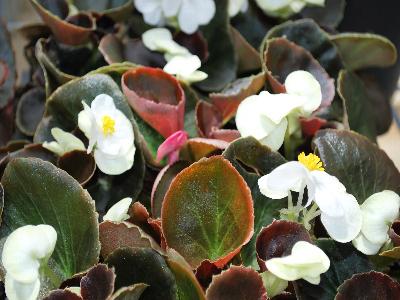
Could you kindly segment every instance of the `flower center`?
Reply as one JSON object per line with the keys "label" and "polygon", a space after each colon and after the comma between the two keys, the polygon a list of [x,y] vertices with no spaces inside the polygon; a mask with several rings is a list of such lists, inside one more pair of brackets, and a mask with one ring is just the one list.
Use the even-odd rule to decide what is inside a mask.
{"label": "flower center", "polygon": [[111,135],[115,132],[115,120],[109,116],[108,115],[104,115],[102,118],[102,129],[104,136]]}
{"label": "flower center", "polygon": [[324,171],[323,165],[320,159],[317,155],[311,153],[307,155],[303,152],[298,155],[298,161],[305,166],[308,170],[313,171],[315,170],[320,171]]}

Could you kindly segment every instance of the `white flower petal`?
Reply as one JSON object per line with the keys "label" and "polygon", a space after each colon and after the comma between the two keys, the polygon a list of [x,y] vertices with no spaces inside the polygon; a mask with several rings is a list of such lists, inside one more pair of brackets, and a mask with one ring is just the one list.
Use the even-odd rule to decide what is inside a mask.
{"label": "white flower petal", "polygon": [[362,215],[363,219],[362,230],[363,235],[372,243],[381,244],[385,243],[389,238],[388,233],[391,223],[399,216],[400,198],[395,192],[386,190],[381,192],[373,194],[368,198],[365,201],[361,206]]}
{"label": "white flower petal", "polygon": [[[269,147],[271,150],[276,151],[280,149],[284,141],[286,131],[288,126],[288,122],[286,118],[284,118],[280,123],[276,125],[272,131],[265,137],[261,139],[260,138],[260,143]],[[262,123],[265,123],[267,119],[262,116],[261,115],[261,119],[265,122]]]}
{"label": "white flower petal", "polygon": [[304,241],[298,241],[293,247],[290,255],[285,257],[275,258],[266,261],[266,266],[271,273],[278,277],[288,281],[292,281],[300,279],[306,280],[313,284],[319,284],[320,280],[320,275],[328,270],[330,266],[330,261],[326,254],[321,249],[316,246]]}
{"label": "white flower petal", "polygon": [[159,46],[158,46],[160,41],[172,41],[173,39],[171,32],[168,29],[164,28],[155,28],[148,30],[142,34],[142,41],[147,48],[153,51],[157,51],[159,50]]}
{"label": "white flower petal", "polygon": [[325,0],[302,0],[309,4],[315,5],[318,6],[324,6],[325,4]]}
{"label": "white flower petal", "polygon": [[135,0],[135,5],[139,12],[143,14],[144,21],[148,24],[153,25],[161,25],[165,23],[165,17],[162,10],[162,0]]}
{"label": "white flower petal", "polygon": [[39,294],[40,288],[40,282],[39,277],[32,282],[28,283],[23,283],[16,281],[11,277],[8,272],[5,276],[5,289],[8,300],[36,300]]}
{"label": "white flower petal", "polygon": [[128,214],[129,209],[132,202],[132,198],[124,198],[112,206],[104,216],[103,221],[123,222],[131,217]]}
{"label": "white flower petal", "polygon": [[367,255],[374,255],[378,253],[383,244],[381,243],[373,243],[366,238],[365,237],[361,232],[352,242],[356,249],[363,253]]}
{"label": "white flower petal", "polygon": [[229,16],[232,17],[236,16],[239,12],[240,11],[245,12],[248,8],[248,0],[229,0],[229,4],[228,8]]}
{"label": "white flower petal", "polygon": [[321,211],[330,216],[335,217],[342,216],[344,213],[342,203],[342,196],[347,198],[345,193],[346,189],[335,176],[330,175],[323,171],[313,171],[309,174],[314,187],[314,194],[309,193],[309,198],[314,199],[318,205]]}
{"label": "white flower petal", "polygon": [[176,56],[171,59],[164,67],[164,71],[170,74],[177,75],[179,75],[183,77],[191,75],[193,72],[200,68],[201,64],[201,62],[198,56],[194,55],[189,55],[185,56]]}
{"label": "white flower petal", "polygon": [[288,94],[300,96],[304,98],[302,109],[307,113],[310,114],[314,111],[320,107],[322,99],[321,87],[319,83],[311,73],[304,71],[299,71],[291,72],[287,77],[285,81],[285,87]]}
{"label": "white flower petal", "polygon": [[123,173],[127,171],[132,168],[136,149],[133,144],[132,147],[125,153],[117,155],[111,155],[104,152],[99,149],[95,149],[94,153],[94,157],[97,165],[100,170],[104,173],[110,175],[118,175]]}
{"label": "white flower petal", "polygon": [[321,211],[321,221],[330,236],[335,240],[342,243],[346,243],[351,241],[359,234],[361,229],[362,221],[361,211],[357,201],[351,194],[343,193],[340,195],[336,195],[337,199],[340,201],[341,209],[343,212],[343,216],[332,216]]}
{"label": "white flower petal", "polygon": [[271,12],[275,11],[280,10],[290,5],[290,3],[294,0],[256,0],[256,1],[260,8],[261,8],[266,11],[271,11]]}
{"label": "white flower petal", "polygon": [[309,172],[302,164],[296,161],[292,161],[281,165],[275,169],[270,173],[261,177],[258,181],[258,185],[260,190],[262,194],[270,198],[275,199],[281,199],[288,196],[289,190],[299,192],[300,188],[305,186],[305,185],[308,180],[308,176]]}
{"label": "white flower petal", "polygon": [[89,140],[89,144],[87,150],[89,154],[92,150],[97,140],[98,136],[98,131],[96,119],[91,109],[86,103],[82,101],[83,106],[84,110],[79,113],[78,116],[78,126],[88,139]]}
{"label": "white flower petal", "polygon": [[57,142],[53,141],[51,142],[43,142],[42,147],[58,155],[58,156],[62,156],[64,154],[64,150]]}
{"label": "white flower petal", "polygon": [[291,4],[289,6],[292,12],[295,13],[299,13],[306,5],[307,4],[303,1],[305,0],[293,0]]}
{"label": "white flower petal", "polygon": [[297,95],[281,94],[271,94],[266,91],[262,91],[259,96],[265,99],[265,106],[262,113],[270,119],[277,124],[281,122],[281,120],[287,116],[293,110],[302,106],[304,101],[303,97],[298,97]]}
{"label": "white flower petal", "polygon": [[180,79],[185,82],[190,83],[199,82],[205,80],[208,76],[208,74],[202,71],[194,71],[194,72],[189,75],[188,75],[183,78],[179,78],[179,76],[178,75],[178,79]]}
{"label": "white flower petal", "polygon": [[47,149],[55,153],[60,156],[64,155],[64,154],[75,150],[86,151],[85,147],[82,141],[69,132],[66,132],[61,129],[56,127],[57,128],[52,128],[51,132],[56,141],[50,142],[44,142],[42,146]]}
{"label": "white flower petal", "polygon": [[182,3],[182,0],[162,0],[162,7],[164,15],[168,18],[173,17],[177,15],[180,7]]}
{"label": "white flower petal", "polygon": [[161,0],[134,0],[136,8],[137,8],[139,12],[144,13],[150,12],[157,9],[160,6]]}
{"label": "white flower petal", "polygon": [[57,238],[57,234],[53,227],[49,225],[39,225],[35,226],[31,225],[27,225],[19,228],[14,231],[8,236],[3,248],[2,257],[2,263],[8,274],[15,280],[21,283],[32,283],[38,278],[39,274],[40,260],[48,259],[54,250]]}
{"label": "white flower petal", "polygon": [[182,4],[178,14],[178,18],[179,26],[183,32],[188,34],[192,34],[197,31],[198,27],[201,25],[205,25],[209,23],[215,14],[216,9],[215,4],[213,0],[183,0]]}

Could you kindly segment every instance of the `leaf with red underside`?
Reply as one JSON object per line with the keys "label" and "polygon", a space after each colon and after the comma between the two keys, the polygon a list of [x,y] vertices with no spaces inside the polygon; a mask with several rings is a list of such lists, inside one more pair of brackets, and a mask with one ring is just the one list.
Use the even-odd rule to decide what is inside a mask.
{"label": "leaf with red underside", "polygon": [[81,295],[83,299],[87,300],[92,299],[107,299],[113,294],[114,288],[115,275],[113,270],[108,268],[107,265],[102,264],[98,264],[97,266],[91,268],[86,275],[82,277],[80,284],[81,290]]}
{"label": "leaf with red underside", "polygon": [[172,181],[176,176],[177,174],[190,165],[190,163],[186,161],[181,160],[167,166],[160,171],[154,183],[151,196],[151,208],[152,216],[156,218],[161,217],[161,210],[163,201],[166,193]]}
{"label": "leaf with red underside", "polygon": [[64,170],[78,181],[81,185],[85,185],[93,176],[95,172],[96,168],[96,163],[93,156],[89,154],[85,151],[80,151],[76,150],[67,153],[60,157],[59,158],[57,163],[58,167]]}
{"label": "leaf with red underside", "polygon": [[365,300],[388,299],[400,299],[400,284],[387,275],[379,272],[372,271],[367,273],[362,273],[354,275],[349,279],[344,282],[340,287],[339,285],[337,296],[336,294],[335,300],[345,300],[349,299],[354,300]]}
{"label": "leaf with red underside", "polygon": [[77,15],[68,17],[69,11],[68,2],[64,0],[56,0],[52,1],[46,0],[29,0],[42,19],[50,28],[57,40],[65,44],[72,45],[79,45],[87,42],[95,26],[95,23],[92,16],[85,13],[81,13]]}
{"label": "leaf with red underside", "polygon": [[195,274],[197,279],[203,287],[205,289],[207,289],[212,280],[213,276],[221,273],[222,269],[218,268],[215,264],[205,259],[195,271]]}
{"label": "leaf with red underside", "polygon": [[214,129],[219,129],[222,125],[222,117],[218,109],[214,105],[204,101],[200,100],[197,104],[196,109],[196,120],[198,132],[200,137],[209,137]]}
{"label": "leaf with red underside", "polygon": [[231,268],[214,277],[206,293],[207,299],[210,300],[267,300],[267,292],[263,284],[262,278],[257,272],[252,269],[241,266],[232,266]]}
{"label": "leaf with red underside", "polygon": [[223,120],[223,124],[229,121],[236,113],[238,107],[241,102],[246,98],[252,95],[256,94],[264,87],[266,78],[264,72],[254,75],[239,79],[230,84],[227,88],[218,93],[211,93],[210,96],[211,101],[214,105],[220,112]]}
{"label": "leaf with red underside", "polygon": [[250,191],[245,181],[229,162],[221,156],[216,156],[203,159],[180,172],[173,181],[165,197],[162,209],[162,229],[168,246],[178,251],[193,268],[199,266],[203,260],[208,259],[220,267],[224,265],[238,253],[243,245],[249,241],[253,233],[254,219],[254,213],[251,195]]}
{"label": "leaf with red underside", "polygon": [[160,252],[161,250],[157,243],[153,239],[152,237],[147,234],[141,229],[137,226],[126,222],[120,223],[106,221],[99,224],[99,236],[101,247],[101,255],[105,258],[118,248],[127,247],[152,248]]}
{"label": "leaf with red underside", "polygon": [[[0,19],[0,119],[3,120],[2,115],[1,117],[2,112],[12,99],[14,95],[16,80],[16,68],[14,55],[10,37],[9,33],[6,27]],[[1,123],[0,126],[0,147],[2,143],[1,130]]]}
{"label": "leaf with red underside", "polygon": [[327,120],[317,117],[311,117],[309,118],[300,118],[300,123],[302,131],[303,136],[308,137],[313,137],[317,131],[327,124]]}
{"label": "leaf with red underside", "polygon": [[230,145],[228,142],[220,140],[203,138],[193,138],[188,140],[186,144],[182,149],[180,155],[181,159],[193,162],[197,161],[204,157],[208,157],[215,154],[219,154]]}
{"label": "leaf with red underside", "polygon": [[[291,73],[298,70],[302,70],[310,72],[318,81],[320,83],[322,92],[322,100],[321,107],[326,107],[330,105],[335,95],[335,90],[334,81],[319,63],[307,50],[284,38],[274,38],[267,41],[265,51],[262,56],[263,58],[263,67],[266,72],[271,72],[273,76],[272,84],[283,84],[287,76]],[[271,77],[267,78],[271,81]]]}
{"label": "leaf with red underside", "polygon": [[178,81],[172,76],[159,69],[146,67],[142,67],[126,72],[122,77],[122,87],[130,105],[143,120],[156,130],[165,138],[179,130],[183,130],[184,122],[185,98],[184,92]]}
{"label": "leaf with red underside", "polygon": [[230,143],[237,139],[241,137],[240,133],[238,130],[228,129],[215,129],[211,132],[210,137],[211,138],[217,140],[224,141],[228,143]]}
{"label": "leaf with red underside", "polygon": [[275,220],[269,225],[261,230],[257,238],[256,244],[257,258],[261,271],[267,271],[265,264],[266,261],[272,258],[285,256],[290,254],[292,248],[297,241],[306,241],[311,243],[311,237],[305,228],[301,224],[294,222],[283,220]]}
{"label": "leaf with red underside", "polygon": [[181,255],[172,249],[168,249],[168,256],[166,260],[167,264],[173,273],[177,284],[177,299],[203,300],[206,300],[205,295],[201,285],[198,281],[191,268]]}

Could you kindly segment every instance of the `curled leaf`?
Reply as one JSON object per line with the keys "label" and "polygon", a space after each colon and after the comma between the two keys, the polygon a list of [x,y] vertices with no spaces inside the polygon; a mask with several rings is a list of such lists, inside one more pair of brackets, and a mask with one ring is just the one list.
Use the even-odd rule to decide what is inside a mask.
{"label": "curled leaf", "polygon": [[122,87],[124,92],[127,97],[129,103],[138,115],[163,136],[166,138],[175,132],[183,129],[184,119],[185,97],[182,87],[176,79],[172,76],[159,69],[145,67],[141,67],[127,72],[122,76]]}
{"label": "curled leaf", "polygon": [[81,184],[84,185],[91,179],[95,172],[96,168],[96,164],[94,159],[92,155],[87,154],[86,151],[80,151],[76,150],[76,151],[69,152],[58,158],[58,164],[57,162],[58,167],[64,170],[73,177]]}
{"label": "curled leaf", "polygon": [[33,136],[37,126],[39,123],[43,115],[46,98],[45,92],[42,87],[37,87],[30,90],[23,95],[19,100],[16,112],[16,122],[18,129],[25,134],[29,136]]}

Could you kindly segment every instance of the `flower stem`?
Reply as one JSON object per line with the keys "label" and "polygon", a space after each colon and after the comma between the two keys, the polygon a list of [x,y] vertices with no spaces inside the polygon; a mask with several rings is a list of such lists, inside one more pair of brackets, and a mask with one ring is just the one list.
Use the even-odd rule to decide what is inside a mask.
{"label": "flower stem", "polygon": [[304,210],[303,211],[303,223],[306,229],[309,230],[311,229],[310,221],[314,219],[316,217],[320,215],[320,211],[318,209],[318,205],[314,202],[312,206],[308,211]]}

